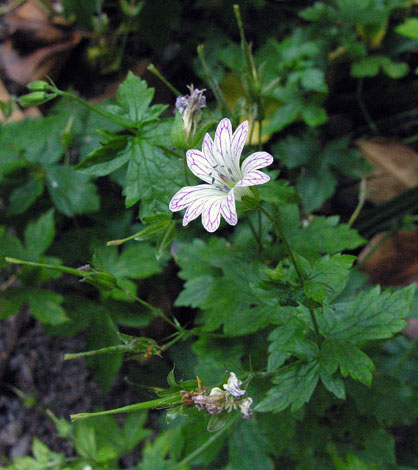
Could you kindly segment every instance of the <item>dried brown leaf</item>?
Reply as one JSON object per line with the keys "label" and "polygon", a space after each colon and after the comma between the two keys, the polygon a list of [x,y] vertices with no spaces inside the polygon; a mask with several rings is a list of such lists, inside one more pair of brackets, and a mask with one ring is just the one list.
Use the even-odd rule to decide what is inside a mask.
{"label": "dried brown leaf", "polygon": [[397,141],[378,138],[380,139],[361,139],[356,141],[356,144],[367,160],[374,165],[374,170],[368,175],[369,179],[367,187],[368,189],[368,200],[376,204],[379,204],[391,199],[406,190],[418,185],[418,154],[412,149]]}
{"label": "dried brown leaf", "polygon": [[360,254],[359,259],[362,270],[370,276],[370,281],[374,284],[380,284],[386,286],[405,286],[418,281],[418,232],[401,230],[393,233],[385,232],[380,233],[373,237],[369,244]]}

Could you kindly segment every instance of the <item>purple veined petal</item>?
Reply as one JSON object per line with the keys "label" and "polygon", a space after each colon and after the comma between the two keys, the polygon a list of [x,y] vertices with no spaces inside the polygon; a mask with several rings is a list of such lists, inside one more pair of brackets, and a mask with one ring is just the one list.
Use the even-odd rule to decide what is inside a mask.
{"label": "purple veined petal", "polygon": [[245,175],[236,185],[236,187],[249,186],[258,185],[266,183],[270,180],[270,177],[264,173],[260,171],[256,170],[254,170]]}
{"label": "purple veined petal", "polygon": [[222,215],[229,225],[236,225],[238,220],[237,215],[235,203],[235,200],[233,191],[230,191],[226,199],[223,199],[220,206],[221,212]]}
{"label": "purple veined petal", "polygon": [[207,132],[204,137],[202,147],[202,151],[207,160],[213,164],[215,166],[217,162],[214,155],[214,143],[211,137]]}
{"label": "purple veined petal", "polygon": [[211,199],[215,197],[224,197],[226,193],[208,184],[202,184],[195,186],[187,186],[182,188],[174,195],[169,204],[169,209],[174,212],[184,209],[190,205],[193,201],[198,200],[204,200]]}
{"label": "purple veined petal", "polygon": [[183,221],[183,226],[189,225],[188,224],[188,223],[200,216],[207,202],[207,199],[197,199],[192,202],[187,209],[184,216]]}
{"label": "purple veined petal", "polygon": [[237,167],[239,167],[240,157],[246,141],[248,133],[248,121],[243,121],[237,128],[233,134],[232,138],[231,149],[231,154],[234,161]]}
{"label": "purple veined petal", "polygon": [[246,175],[254,170],[260,169],[270,165],[274,160],[272,156],[266,152],[261,152],[256,152],[247,157],[243,162],[241,168],[243,175],[247,176]]}
{"label": "purple veined petal", "polygon": [[214,174],[213,166],[210,161],[208,161],[204,154],[201,151],[194,149],[187,151],[186,156],[188,166],[192,173],[199,178],[208,183],[213,183],[213,172]]}
{"label": "purple veined petal", "polygon": [[208,232],[212,232],[216,231],[220,224],[221,214],[220,207],[222,200],[226,198],[224,197],[207,202],[203,210],[202,215],[202,223],[204,227]]}
{"label": "purple veined petal", "polygon": [[220,121],[218,125],[215,133],[214,146],[214,155],[217,161],[227,167],[231,167],[232,160],[231,157],[232,130],[231,121],[227,118],[225,118]]}

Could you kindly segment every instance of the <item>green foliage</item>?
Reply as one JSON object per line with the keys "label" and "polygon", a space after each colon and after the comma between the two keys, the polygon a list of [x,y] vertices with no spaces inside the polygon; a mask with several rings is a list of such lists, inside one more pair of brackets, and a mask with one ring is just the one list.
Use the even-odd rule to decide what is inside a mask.
{"label": "green foliage", "polygon": [[403,77],[408,73],[409,69],[408,65],[404,62],[393,62],[387,57],[379,55],[369,56],[367,58],[363,58],[352,64],[351,72],[352,76],[359,78],[376,76],[381,69],[388,77],[395,79]]}
{"label": "green foliage", "polygon": [[395,28],[395,31],[403,36],[413,39],[418,39],[418,19],[416,18],[408,18],[400,25]]}
{"label": "green foliage", "polygon": [[[136,41],[166,55],[161,64],[174,64],[170,72],[190,71],[191,51],[172,48],[170,33],[187,36],[190,50],[202,40],[207,43],[206,51],[199,47],[200,77],[212,87],[200,120],[193,132],[196,149],[221,118],[228,117],[234,126],[248,118],[250,133],[242,158],[260,149],[271,153],[276,161],[265,172],[271,180],[237,202],[238,225],[221,225],[216,235],[204,232],[198,219],[182,228],[178,215],[170,213],[169,201],[181,187],[202,184],[186,169],[184,150],[171,135],[185,132],[180,112],[174,120],[167,104],[153,104],[154,92],[144,80],[130,72],[119,86],[115,99],[97,106],[48,82],[35,81],[18,103],[34,104],[60,97],[60,103],[46,110],[46,116],[0,126],[0,319],[26,310],[45,326],[46,334],[68,336],[83,334],[82,351],[69,351],[65,359],[84,358],[103,393],[109,393],[124,360],[132,360],[123,370],[127,384],[138,384],[141,401],[119,408],[72,415],[73,423],[52,416],[60,436],[71,442],[75,457],[65,458],[34,438],[32,456],[14,458],[6,469],[113,470],[127,467],[120,459],[142,445],[130,470],[246,469],[349,470],[390,470],[416,467],[414,424],[418,415],[416,342],[401,335],[416,300],[412,286],[396,290],[371,287],[354,266],[359,249],[367,242],[351,225],[350,213],[357,203],[356,185],[371,169],[352,145],[355,136],[368,134],[359,122],[363,117],[373,129],[374,101],[385,110],[403,94],[394,92],[399,77],[406,85],[416,33],[414,17],[397,26],[408,2],[397,0],[339,0],[314,3],[304,10],[254,0],[230,11],[223,5],[192,2],[185,13],[181,2],[83,2],[67,0],[63,3],[65,17],[87,31],[87,59],[105,73],[121,69],[125,55],[138,52]],[[145,409],[166,409],[160,421],[154,411],[147,430]],[[215,18],[217,23],[207,25],[195,12],[204,9],[204,19]],[[129,412],[123,424],[108,415]],[[229,31],[233,13],[239,29]],[[193,13],[194,24],[183,21]],[[240,44],[229,39],[240,34]],[[407,447],[403,435],[412,436]],[[348,197],[349,207],[339,205]]]}
{"label": "green foliage", "polygon": [[290,169],[302,167],[303,169],[295,183],[299,193],[302,197],[305,208],[309,213],[320,208],[335,192],[338,180],[338,173],[354,178],[358,178],[363,174],[368,171],[369,167],[361,158],[359,152],[349,147],[349,142],[347,138],[329,141],[325,146],[321,146],[314,134],[306,132],[302,134],[290,135],[279,142],[274,148],[275,153],[284,165]]}

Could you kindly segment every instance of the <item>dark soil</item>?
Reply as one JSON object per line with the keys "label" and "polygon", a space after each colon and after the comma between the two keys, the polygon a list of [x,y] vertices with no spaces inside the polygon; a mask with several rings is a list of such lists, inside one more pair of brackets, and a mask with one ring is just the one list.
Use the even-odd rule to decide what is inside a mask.
{"label": "dark soil", "polygon": [[11,457],[27,455],[30,451],[32,440],[36,436],[54,451],[73,456],[73,450],[69,442],[58,437],[54,424],[46,413],[47,408],[57,416],[68,419],[70,414],[85,411],[92,411],[98,408],[114,408],[138,401],[137,394],[119,378],[109,394],[102,393],[94,382],[90,371],[83,360],[64,361],[64,352],[83,350],[83,340],[79,337],[66,338],[47,335],[43,330],[42,325],[23,312],[0,323],[0,465],[5,464]]}

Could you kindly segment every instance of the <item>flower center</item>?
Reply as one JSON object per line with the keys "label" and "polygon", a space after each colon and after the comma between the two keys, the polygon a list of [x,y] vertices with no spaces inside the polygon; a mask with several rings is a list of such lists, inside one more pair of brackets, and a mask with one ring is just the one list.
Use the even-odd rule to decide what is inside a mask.
{"label": "flower center", "polygon": [[218,188],[224,191],[228,191],[233,188],[237,184],[237,180],[232,171],[231,168],[227,167],[224,165],[217,164],[211,167],[216,171],[209,173],[211,177],[211,184]]}

